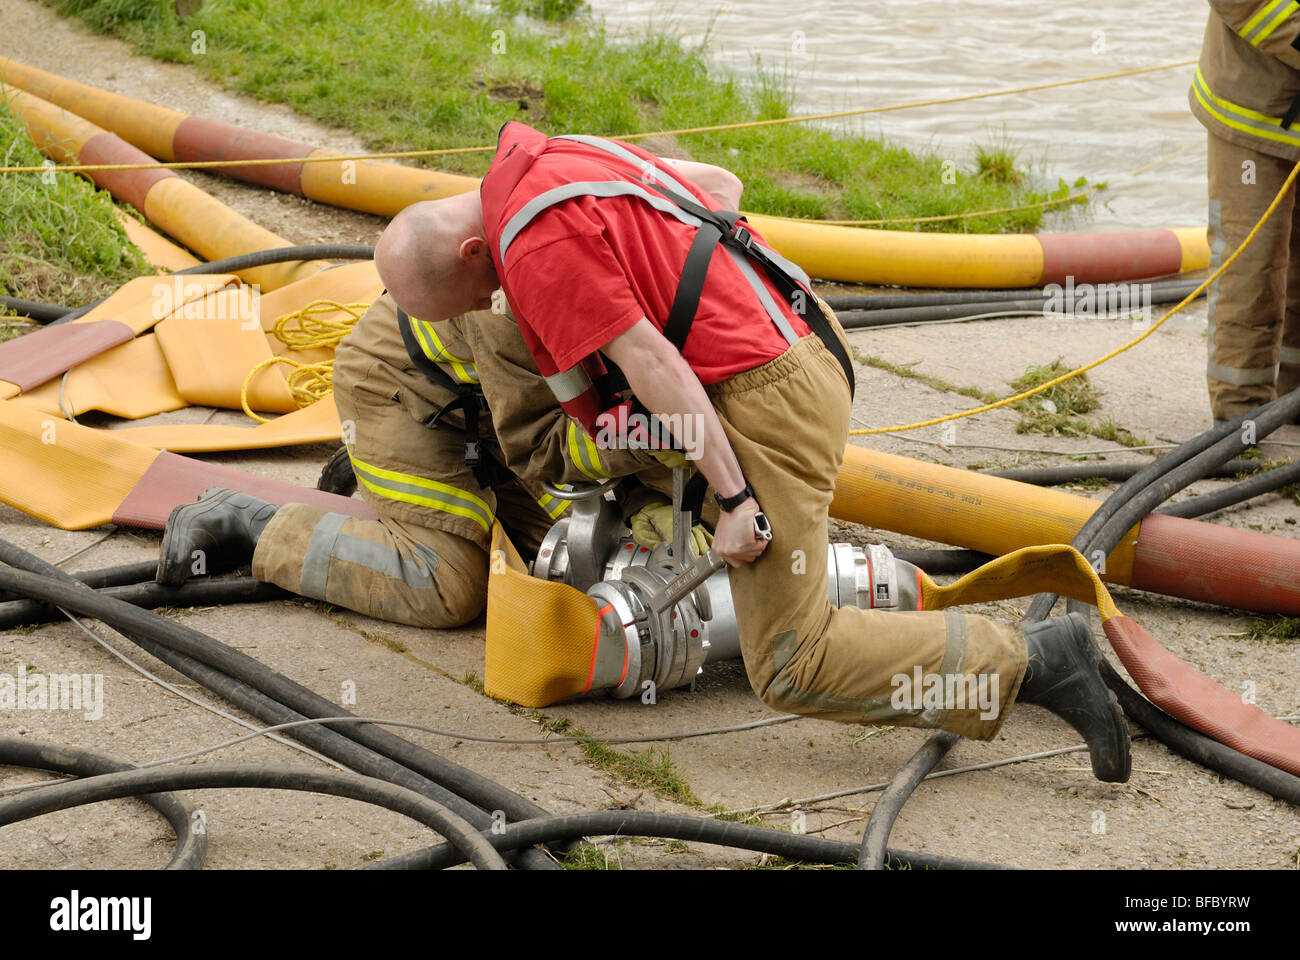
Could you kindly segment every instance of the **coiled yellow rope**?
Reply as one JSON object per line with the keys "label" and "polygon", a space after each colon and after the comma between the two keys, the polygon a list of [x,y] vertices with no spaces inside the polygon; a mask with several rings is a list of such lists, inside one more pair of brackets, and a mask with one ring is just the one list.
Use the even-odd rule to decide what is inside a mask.
{"label": "coiled yellow rope", "polygon": [[[327,299],[312,301],[299,310],[282,316],[274,322],[271,333],[291,350],[301,351],[317,348],[334,348],[351,330],[369,305],[364,303],[341,304]],[[299,408],[307,406],[332,393],[333,360],[305,363],[283,356],[273,356],[254,366],[247,375],[241,389],[241,406],[246,415],[261,423],[269,422],[269,418],[262,417],[251,409],[248,402],[248,391],[255,376],[263,370],[278,364],[286,364],[293,368],[285,377],[286,385]]]}

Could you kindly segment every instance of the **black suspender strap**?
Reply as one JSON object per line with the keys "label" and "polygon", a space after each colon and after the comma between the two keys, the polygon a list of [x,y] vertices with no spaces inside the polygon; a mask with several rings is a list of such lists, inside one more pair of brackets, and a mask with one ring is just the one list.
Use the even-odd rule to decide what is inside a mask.
{"label": "black suspender strap", "polygon": [[446,414],[461,411],[465,419],[466,462],[481,489],[493,489],[509,477],[495,459],[483,451],[478,426],[479,416],[488,410],[485,397],[480,389],[471,385],[457,382],[422,351],[411,328],[410,318],[401,308],[397,308],[397,319],[407,353],[414,365],[431,381],[456,395],[456,399],[445,405],[423,422],[425,427],[434,429]]}
{"label": "black suspender strap", "polygon": [[[760,265],[792,307],[798,297],[806,305],[812,294],[770,257],[762,246],[754,241],[741,216],[733,212],[709,210],[698,203],[658,183],[649,185],[701,221],[682,270],[668,319],[665,324],[663,335],[681,352],[698,308],[704,280],[714,252],[718,243],[738,250]],[[838,361],[846,377],[852,397],[855,391],[855,374],[847,351],[819,307],[813,302],[811,309],[795,310]]]}

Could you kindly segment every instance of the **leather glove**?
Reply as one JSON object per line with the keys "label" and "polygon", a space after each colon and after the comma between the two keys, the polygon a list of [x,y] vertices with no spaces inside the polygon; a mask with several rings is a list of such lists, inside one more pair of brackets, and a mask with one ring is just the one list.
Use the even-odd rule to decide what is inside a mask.
{"label": "leather glove", "polygon": [[[671,543],[673,535],[673,509],[670,503],[652,503],[639,510],[630,518],[629,523],[634,539],[642,546],[653,547],[663,543]],[[713,537],[700,523],[692,527],[690,539],[691,549],[695,556],[700,556],[707,551],[712,542]]]}

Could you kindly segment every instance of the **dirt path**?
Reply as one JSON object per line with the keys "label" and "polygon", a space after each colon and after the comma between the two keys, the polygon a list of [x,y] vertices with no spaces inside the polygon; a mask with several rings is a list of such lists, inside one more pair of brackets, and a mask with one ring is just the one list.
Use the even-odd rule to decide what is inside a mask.
{"label": "dirt path", "polygon": [[[1133,780],[1122,787],[1097,784],[1081,753],[949,778],[920,787],[895,828],[893,845],[1028,867],[1247,867],[1295,869],[1300,842],[1300,813],[1171,755],[1162,745],[1136,742]],[[537,737],[537,718],[486,699],[465,678],[482,676],[482,622],[454,631],[421,631],[295,603],[187,611],[185,622],[247,652],[332,699],[353,682],[360,714],[409,718],[441,729],[500,737]],[[923,742],[923,732],[805,721],[671,745],[673,763],[702,802],[740,809],[885,780]],[[106,710],[96,722],[63,712],[21,712],[0,718],[0,730],[92,748],[134,762],[174,755],[235,736],[237,728],[142,679],[98,648],[73,624],[0,634],[0,673],[102,673]],[[126,94],[336,149],[361,150],[356,138],[277,107],[220,91],[187,69],[133,56],[117,41],[92,36],[31,0],[10,0],[0,10],[0,53]],[[193,798],[207,813],[211,867],[356,867],[433,841],[422,827],[347,801],[263,792],[207,791]],[[1127,321],[1020,319],[852,334],[857,350],[954,383],[999,392],[1030,363],[1085,362],[1134,335]],[[1244,638],[1244,614],[1119,590],[1118,603],[1171,649],[1234,691],[1253,682],[1261,707],[1275,715],[1300,712],[1300,644],[1257,643]],[[1183,439],[1205,427],[1203,308],[1193,308],[1147,342],[1097,371],[1105,415],[1152,442]],[[2,867],[157,867],[169,858],[168,830],[161,820],[134,803],[117,802],[6,828]],[[690,810],[590,767],[575,746],[499,747],[411,732],[404,735],[511,787],[557,813],[629,803],[643,809]],[[736,662],[709,669],[695,693],[669,692],[653,706],[597,698],[543,711],[606,737],[686,730],[743,722],[765,715]],[[1072,440],[1015,434],[1016,414],[1001,411],[958,422],[955,437],[931,429],[910,440],[889,437],[867,441],[880,449],[957,465],[1065,462],[1061,458],[986,447],[1116,451],[1119,460],[1141,457],[1097,439]],[[203,175],[186,174],[227,203],[293,242],[374,240],[383,221]],[[52,561],[88,546],[66,568],[87,569],[156,557],[157,535],[134,530],[61,532],[3,507],[0,534]],[[908,422],[970,406],[966,398],[863,365],[855,414],[863,426]],[[997,742],[960,742],[943,764],[952,767],[1074,744],[1069,728],[1042,711],[1025,707],[1011,716]],[[624,866],[691,867],[757,865],[759,856],[658,842],[621,841],[602,844]],[[252,471],[313,485],[325,447],[214,457]],[[803,807],[807,829],[856,843],[873,793]],[[1272,496],[1253,508],[1228,511],[1220,521],[1294,537],[1297,511],[1291,500]],[[223,761],[316,763],[277,744],[254,741],[215,755]],[[913,546],[908,538],[854,528],[835,535]],[[159,673],[206,702],[213,698],[141,654]],[[993,615],[1016,618],[1027,605],[1020,601],[991,605]],[[2,768],[0,788],[31,779],[31,772]],[[197,420],[207,413],[189,409],[159,420]],[[764,822],[788,828],[791,811],[778,811]],[[1273,448],[1267,454],[1296,456],[1295,448]]]}

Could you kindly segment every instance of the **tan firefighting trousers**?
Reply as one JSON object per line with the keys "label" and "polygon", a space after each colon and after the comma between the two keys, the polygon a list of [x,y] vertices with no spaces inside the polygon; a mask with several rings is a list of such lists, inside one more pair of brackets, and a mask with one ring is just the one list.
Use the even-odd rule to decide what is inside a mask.
{"label": "tan firefighting trousers", "polygon": [[[335,352],[334,397],[361,496],[378,510],[379,521],[363,521],[302,504],[289,504],[278,510],[259,539],[253,562],[253,576],[291,591],[389,621],[432,627],[458,626],[478,616],[486,602],[489,531],[498,517],[520,549],[530,553],[568,504],[515,477],[495,490],[482,489],[465,463],[464,419],[456,412],[432,429],[423,423],[455,396],[417,371],[405,351],[392,298],[384,295],[374,303]],[[436,338],[427,351],[461,382],[475,382],[483,371],[484,390],[493,409],[507,407],[503,393],[512,398],[511,440],[525,459],[548,455],[556,461],[575,444],[580,451],[578,471],[557,462],[541,475],[589,481],[602,464],[593,444],[574,437],[544,381],[536,374],[512,319],[481,312],[465,320],[440,323],[422,333]],[[504,460],[491,413],[480,415],[479,430],[486,454]],[[493,336],[502,343],[468,343]]]}
{"label": "tan firefighting trousers", "polygon": [[[1300,212],[1293,188],[1251,244],[1208,292],[1208,352],[1207,379],[1213,417],[1229,420],[1300,385],[1300,229],[1296,225]],[[1208,135],[1209,232],[1212,271],[1235,250],[1262,215],[1295,164],[1222,139],[1212,133]]]}
{"label": "tan firefighting trousers", "polygon": [[[782,357],[707,388],[725,431],[773,529],[773,538],[757,562],[729,570],[744,661],[753,690],[771,708],[830,719],[941,728],[977,739],[990,739],[998,730],[1023,678],[1027,650],[1021,629],[961,612],[884,612],[831,606],[827,597],[827,515],[849,428],[850,394],[838,362],[815,335],[796,342]],[[971,697],[972,678],[985,694]]]}

